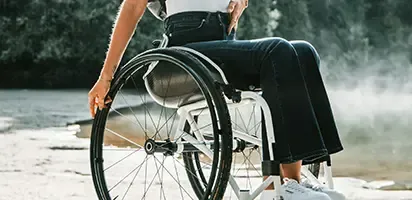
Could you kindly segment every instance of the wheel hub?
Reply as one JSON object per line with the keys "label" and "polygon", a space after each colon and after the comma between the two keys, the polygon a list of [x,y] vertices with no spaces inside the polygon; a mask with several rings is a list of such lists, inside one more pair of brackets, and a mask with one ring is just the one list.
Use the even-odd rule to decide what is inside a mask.
{"label": "wheel hub", "polygon": [[176,143],[171,142],[169,139],[168,139],[164,141],[156,141],[152,139],[147,139],[144,145],[145,152],[149,155],[152,155],[156,153],[162,153],[166,156],[170,156],[174,154],[175,151],[176,153],[177,147]]}
{"label": "wheel hub", "polygon": [[155,153],[155,145],[156,145],[154,140],[150,139],[149,139],[147,140],[146,141],[144,147],[145,150],[148,155],[151,155]]}

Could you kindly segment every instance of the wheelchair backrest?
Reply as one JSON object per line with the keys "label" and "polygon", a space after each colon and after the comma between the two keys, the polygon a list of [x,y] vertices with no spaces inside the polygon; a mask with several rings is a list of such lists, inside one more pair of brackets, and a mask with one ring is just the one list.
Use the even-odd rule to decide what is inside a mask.
{"label": "wheelchair backrest", "polygon": [[164,20],[166,18],[167,14],[166,6],[165,1],[167,0],[149,0],[147,6],[149,10],[154,16],[160,20]]}

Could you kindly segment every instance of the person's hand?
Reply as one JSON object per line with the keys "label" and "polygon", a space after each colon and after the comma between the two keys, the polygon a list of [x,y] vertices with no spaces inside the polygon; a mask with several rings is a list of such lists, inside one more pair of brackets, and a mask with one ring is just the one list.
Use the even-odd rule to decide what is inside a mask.
{"label": "person's hand", "polygon": [[106,96],[110,88],[111,80],[111,79],[99,77],[99,78],[92,89],[90,91],[88,95],[88,99],[89,103],[90,113],[93,119],[95,116],[97,107],[101,110],[104,108],[106,108],[106,104],[110,103],[112,101],[110,97],[109,96],[105,99]]}
{"label": "person's hand", "polygon": [[229,34],[231,32],[233,28],[237,29],[237,24],[240,17],[245,9],[247,8],[248,4],[248,0],[231,0],[228,7],[228,13],[230,13],[231,19],[231,21],[227,31],[228,31]]}

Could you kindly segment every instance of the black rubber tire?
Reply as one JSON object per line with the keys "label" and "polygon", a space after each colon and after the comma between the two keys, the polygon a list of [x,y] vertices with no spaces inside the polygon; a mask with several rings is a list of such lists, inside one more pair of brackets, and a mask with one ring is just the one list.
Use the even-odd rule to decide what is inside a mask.
{"label": "black rubber tire", "polygon": [[[221,88],[217,86],[204,65],[198,59],[187,53],[178,50],[170,49],[153,49],[138,55],[132,59],[124,66],[117,71],[108,94],[113,100],[128,78],[141,67],[146,66],[152,62],[161,60],[170,62],[177,65],[185,70],[195,78],[207,101],[210,108],[211,116],[215,118],[215,127],[220,129],[214,131],[214,145],[215,149],[213,157],[212,172],[207,187],[198,195],[199,199],[206,200],[212,199],[215,200],[220,200],[224,194],[226,189],[230,173],[232,156],[232,131],[227,106],[224,100]],[[92,127],[90,147],[90,160],[93,182],[99,199],[104,200],[112,200],[107,188],[103,166],[102,150],[103,136],[109,111],[111,104],[108,104],[109,107],[97,112]],[[198,186],[199,185],[192,185],[196,192]],[[190,164],[187,169],[194,169]]]}

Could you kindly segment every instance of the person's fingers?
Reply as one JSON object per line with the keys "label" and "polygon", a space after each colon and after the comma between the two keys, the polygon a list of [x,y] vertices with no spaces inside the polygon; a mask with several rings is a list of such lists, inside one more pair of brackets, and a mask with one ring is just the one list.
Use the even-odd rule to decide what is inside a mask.
{"label": "person's fingers", "polygon": [[236,22],[235,21],[231,21],[231,22],[229,26],[227,31],[229,35],[230,34],[232,30],[235,26]]}
{"label": "person's fingers", "polygon": [[232,14],[231,17],[231,21],[230,23],[227,32],[228,30],[228,34],[230,34],[230,33],[234,27],[235,27],[238,22],[238,21],[240,14],[240,13],[239,9],[235,9]]}
{"label": "person's fingers", "polygon": [[89,94],[88,100],[89,104],[89,107],[90,113],[93,119],[95,115],[95,96],[93,94]]}
{"label": "person's fingers", "polygon": [[105,103],[104,96],[102,95],[98,95],[98,106],[101,111],[104,107],[105,109],[105,105],[104,101]]}
{"label": "person's fingers", "polygon": [[229,35],[232,30],[232,29],[237,27],[238,21],[242,13],[244,8],[238,4],[235,8],[231,14],[231,21],[227,31],[228,31]]}
{"label": "person's fingers", "polygon": [[113,100],[109,97],[111,96],[107,96],[105,102],[105,104],[111,103],[112,101]]}
{"label": "person's fingers", "polygon": [[98,107],[96,103],[94,106],[94,110],[93,108],[94,112],[93,110],[94,113],[93,116],[94,114],[93,119],[94,119],[97,113],[97,112]]}
{"label": "person's fingers", "polygon": [[236,4],[236,2],[232,1],[230,1],[230,2],[227,9],[228,13],[232,13],[235,8]]}

